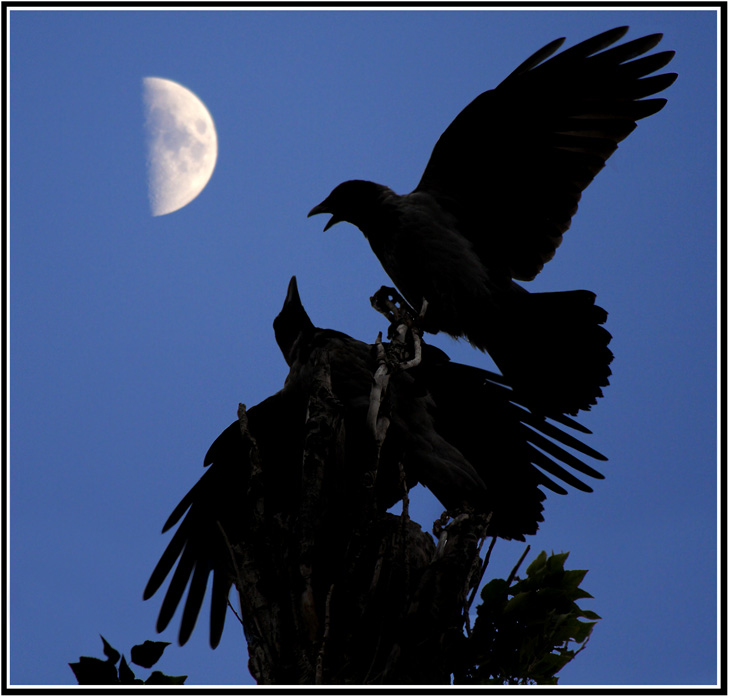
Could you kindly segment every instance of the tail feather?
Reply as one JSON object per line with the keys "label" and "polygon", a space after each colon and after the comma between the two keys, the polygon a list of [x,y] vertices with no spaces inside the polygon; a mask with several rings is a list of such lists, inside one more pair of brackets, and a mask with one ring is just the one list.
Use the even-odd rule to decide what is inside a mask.
{"label": "tail feather", "polygon": [[516,293],[510,297],[498,329],[488,340],[488,351],[504,374],[511,382],[518,397],[535,410],[546,415],[563,414],[576,414],[580,410],[589,410],[602,395],[602,388],[608,385],[611,372],[609,366],[613,356],[608,345],[612,335],[602,326],[607,317],[606,311],[595,304],[595,293],[581,291],[538,293]]}

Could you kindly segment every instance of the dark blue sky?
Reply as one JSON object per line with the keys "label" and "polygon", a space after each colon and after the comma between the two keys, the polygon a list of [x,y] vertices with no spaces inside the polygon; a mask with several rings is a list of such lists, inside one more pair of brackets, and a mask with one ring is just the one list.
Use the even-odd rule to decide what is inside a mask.
{"label": "dark blue sky", "polygon": [[[661,47],[678,51],[670,68],[680,74],[664,111],[642,122],[587,191],[561,248],[530,290],[592,289],[608,312],[615,362],[605,398],[580,420],[594,432],[587,442],[610,457],[592,494],[547,495],[545,524],[531,540],[530,560],[540,551],[570,551],[569,567],[589,570],[583,586],[596,597],[585,604],[602,616],[586,651],[561,673],[561,684],[712,685],[716,683],[717,439],[717,18],[714,10],[570,10],[66,11],[16,9],[9,13],[10,493],[10,681],[14,684],[74,684],[67,662],[101,652],[100,632],[121,651],[154,635],[160,597],[142,603],[142,587],[169,538],[158,533],[170,510],[202,474],[202,458],[210,442],[234,419],[238,403],[255,404],[280,388],[287,373],[270,328],[293,273],[313,321],[371,342],[385,326],[367,299],[387,278],[358,231],[344,224],[322,234],[323,219],[305,216],[337,183],[354,177],[383,182],[402,194],[414,188],[439,133],[475,95],[495,85],[531,53],[556,37],[567,36],[567,46],[617,25],[630,24],[629,38],[664,31]],[[175,213],[153,219],[146,202],[142,80],[146,75],[178,80],[204,100],[216,123],[219,145],[218,167],[199,198]],[[203,621],[186,647],[170,646],[159,667],[171,674],[188,673],[190,684],[249,684],[241,626],[230,614],[221,646],[212,652]],[[504,577],[522,552],[524,544],[499,541],[490,575]],[[490,359],[467,346],[441,337],[432,339],[456,360],[490,368]],[[411,513],[426,529],[440,513],[440,507],[424,493]],[[178,618],[159,639],[175,641]]]}

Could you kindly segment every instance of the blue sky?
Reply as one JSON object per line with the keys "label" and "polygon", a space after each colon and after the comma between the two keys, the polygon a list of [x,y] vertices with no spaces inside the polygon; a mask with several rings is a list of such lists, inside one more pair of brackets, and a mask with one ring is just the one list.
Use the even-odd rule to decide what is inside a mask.
{"label": "blue sky", "polygon": [[[580,420],[595,433],[587,442],[610,457],[592,494],[547,495],[546,522],[530,541],[533,551],[570,551],[569,567],[590,570],[582,586],[596,597],[585,604],[602,616],[587,649],[561,673],[561,684],[692,685],[716,683],[717,380],[716,13],[710,9],[274,11],[30,10],[9,12],[9,387],[9,677],[12,684],[74,684],[67,662],[101,653],[100,632],[122,652],[145,639],[175,640],[179,618],[159,637],[153,630],[161,598],[142,602],[142,588],[168,540],[159,531],[170,510],[201,475],[207,445],[234,419],[238,402],[253,405],[281,388],[287,371],[270,329],[293,273],[313,321],[370,342],[386,327],[367,299],[387,278],[359,232],[346,224],[322,233],[323,219],[305,216],[338,182],[355,177],[381,182],[404,194],[416,185],[436,139],[462,107],[479,93],[494,86],[531,53],[560,35],[571,44],[617,25],[630,24],[628,39],[663,31],[662,47],[678,51],[670,69],[680,73],[663,111],[639,124],[585,194],[564,244],[530,290],[592,289],[608,312],[615,361],[606,397]],[[202,98],[215,120],[220,148],[216,170],[200,197],[175,213],[151,217],[145,187],[142,80],[147,75],[177,80]],[[169,674],[188,673],[190,684],[249,684],[241,626],[231,614],[219,649],[210,650],[204,621],[184,648],[171,645],[159,666]],[[431,340],[458,361],[491,368],[489,357],[441,336]],[[525,545],[499,541],[489,575],[505,577]],[[441,508],[424,493],[411,513],[428,530]]]}

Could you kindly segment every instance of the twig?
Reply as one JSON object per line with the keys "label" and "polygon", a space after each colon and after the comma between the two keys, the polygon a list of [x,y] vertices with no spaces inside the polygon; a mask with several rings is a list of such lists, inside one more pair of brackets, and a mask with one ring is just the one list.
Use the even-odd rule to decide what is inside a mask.
{"label": "twig", "polygon": [[[219,519],[216,523],[223,538],[230,557],[232,568],[235,572],[237,590],[243,590],[245,586],[241,576],[240,567],[236,559],[234,548]],[[247,410],[244,403],[239,403],[237,413],[240,431],[243,439],[249,441],[252,451],[257,448],[256,442],[249,430]],[[252,477],[260,473],[258,458],[251,458]],[[243,621],[231,603],[227,598],[227,604],[243,627]],[[258,627],[258,619],[255,620]]]}
{"label": "twig", "polygon": [[442,527],[437,528],[437,524],[443,521],[445,517],[448,518],[447,512],[444,512],[438,521],[434,523],[434,533],[439,537],[434,555],[434,560],[442,557],[445,553],[450,531],[453,528],[457,532],[462,522],[470,518],[471,514],[464,512],[460,513],[450,522]]}
{"label": "twig", "polygon": [[512,583],[520,566],[524,560],[528,553],[530,549],[530,545],[527,545],[525,550],[515,566],[511,572],[507,580],[507,585],[509,589]]}
{"label": "twig", "polygon": [[405,471],[401,462],[398,462],[399,468],[400,482],[403,488],[402,511],[400,519],[399,528],[400,548],[402,553],[404,566],[404,598],[411,598],[409,593],[411,581],[410,574],[411,566],[409,557],[410,553],[410,546],[402,544],[406,539],[406,527],[409,521],[409,496]]}
{"label": "twig", "polygon": [[[473,586],[471,594],[465,607],[465,623],[467,632],[467,636],[471,636],[471,628],[469,615],[470,609],[474,601],[477,592],[481,584],[484,575],[490,560],[491,554],[496,544],[497,536],[493,537],[486,554],[480,570],[479,577],[476,584]],[[484,538],[480,544],[480,550],[482,544],[485,539]]]}
{"label": "twig", "polygon": [[[484,571],[484,565],[481,560],[480,555],[484,542],[488,536],[489,526],[492,516],[491,512],[484,518],[484,529],[481,533],[478,544],[475,557],[471,568],[465,582],[464,597],[466,598],[471,588],[476,571],[479,570],[479,578],[477,581],[477,588],[481,581]],[[491,547],[486,559],[488,559]]]}
{"label": "twig", "polygon": [[227,603],[228,607],[230,608],[242,626],[243,626],[243,621],[233,606],[228,598]]}
{"label": "twig", "polygon": [[[246,587],[241,576],[239,565],[237,563],[234,549],[220,521],[216,521],[218,527],[223,537],[231,559],[231,563],[235,572],[237,582],[236,589],[239,593]],[[259,621],[258,614],[254,612],[253,618],[259,637],[266,637]],[[236,611],[228,597],[227,604],[230,608],[243,627],[245,632],[246,628],[242,619]]]}
{"label": "twig", "polygon": [[403,489],[403,507],[401,517],[401,527],[404,527],[409,519],[409,494],[406,475],[401,460],[397,463],[399,467],[400,483]]}

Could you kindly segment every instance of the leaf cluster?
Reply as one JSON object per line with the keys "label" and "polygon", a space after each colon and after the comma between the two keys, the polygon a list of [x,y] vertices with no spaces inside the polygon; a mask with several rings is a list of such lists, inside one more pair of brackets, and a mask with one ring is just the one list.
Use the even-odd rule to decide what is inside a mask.
{"label": "leaf cluster", "polygon": [[[145,680],[137,678],[124,657],[104,639],[101,635],[106,660],[94,657],[81,656],[78,662],[68,663],[80,685],[112,685],[116,684],[177,685],[183,685],[188,676],[170,676],[156,670]],[[132,663],[147,669],[152,667],[161,657],[165,649],[171,643],[152,641],[148,640],[141,644],[133,646],[130,652],[130,659]]]}
{"label": "leaf cluster", "polygon": [[[470,648],[469,668],[455,676],[455,683],[474,684],[558,684],[557,673],[585,647],[596,621],[601,618],[596,613],[579,608],[575,600],[593,597],[579,587],[587,570],[564,570],[564,564],[569,553],[554,554],[548,557],[543,550],[528,567],[524,579],[517,578],[515,569],[508,579],[495,579],[486,584],[481,593],[482,602],[477,609],[477,618],[468,644]],[[571,649],[571,642],[580,646]]]}

